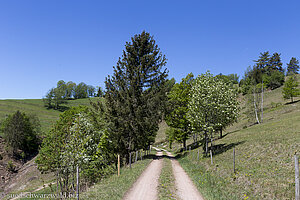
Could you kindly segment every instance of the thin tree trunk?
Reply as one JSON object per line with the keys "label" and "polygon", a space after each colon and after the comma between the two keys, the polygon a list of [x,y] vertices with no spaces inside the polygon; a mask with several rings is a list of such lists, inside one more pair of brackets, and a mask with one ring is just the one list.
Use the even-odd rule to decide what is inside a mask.
{"label": "thin tree trunk", "polygon": [[253,92],[254,102],[254,108],[256,119],[258,123],[259,125],[260,123],[258,116],[256,104],[255,90],[254,88]]}
{"label": "thin tree trunk", "polygon": [[223,129],[221,126],[220,131],[220,138],[222,138],[223,137],[222,133],[222,129]]}

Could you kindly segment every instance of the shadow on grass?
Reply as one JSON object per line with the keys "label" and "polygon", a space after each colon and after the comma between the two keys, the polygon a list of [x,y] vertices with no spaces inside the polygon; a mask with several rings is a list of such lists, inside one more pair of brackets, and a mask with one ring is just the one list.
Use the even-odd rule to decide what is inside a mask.
{"label": "shadow on grass", "polygon": [[285,103],[285,105],[295,104],[296,103],[300,102],[300,100],[295,100],[297,101],[289,102]]}
{"label": "shadow on grass", "polygon": [[[215,145],[212,147],[208,147],[208,153],[211,149],[213,153],[213,155],[218,155],[223,153],[241,144],[245,143],[245,141],[241,141],[241,142],[232,143],[228,144],[221,144]],[[189,150],[183,151],[183,149],[182,147],[182,151],[178,152],[176,156],[173,158],[178,159],[185,157],[189,154]],[[197,145],[192,145],[194,144],[188,145],[191,146],[191,150],[193,149],[200,148],[202,143],[198,142]],[[203,153],[204,154],[205,154],[204,150]],[[189,149],[188,147],[187,149]],[[166,157],[168,157],[167,155]],[[209,154],[208,155],[209,157]]]}
{"label": "shadow on grass", "polygon": [[209,147],[208,150],[208,151],[212,150],[214,156],[215,155],[221,154],[233,148],[234,147],[239,145],[245,143],[245,141],[240,141],[242,142],[238,142],[229,144],[222,144],[214,145],[213,147]]}
{"label": "shadow on grass", "polygon": [[221,139],[227,136],[228,135],[233,134],[231,133],[235,133],[241,130],[242,129],[237,129],[239,130],[233,130],[235,131],[228,132],[221,137],[222,138],[219,137],[218,139]]}

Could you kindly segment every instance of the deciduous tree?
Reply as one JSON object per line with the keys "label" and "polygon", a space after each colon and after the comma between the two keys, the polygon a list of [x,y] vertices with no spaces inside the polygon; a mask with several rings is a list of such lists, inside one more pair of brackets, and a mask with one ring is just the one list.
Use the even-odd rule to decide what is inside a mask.
{"label": "deciduous tree", "polygon": [[189,94],[192,86],[194,77],[192,73],[189,73],[185,78],[184,77],[180,83],[176,83],[172,88],[168,95],[169,100],[171,108],[170,112],[166,115],[166,121],[169,126],[177,130],[173,131],[173,136],[177,141],[182,143],[185,150],[186,148],[186,141],[189,137],[191,135],[190,122],[187,117],[188,107],[188,105],[190,98]]}
{"label": "deciduous tree", "polygon": [[294,98],[295,97],[299,96],[300,92],[299,88],[298,87],[298,82],[296,78],[296,76],[290,76],[286,82],[285,82],[282,93],[283,93],[283,98],[286,99],[291,99],[291,102],[293,102]]}

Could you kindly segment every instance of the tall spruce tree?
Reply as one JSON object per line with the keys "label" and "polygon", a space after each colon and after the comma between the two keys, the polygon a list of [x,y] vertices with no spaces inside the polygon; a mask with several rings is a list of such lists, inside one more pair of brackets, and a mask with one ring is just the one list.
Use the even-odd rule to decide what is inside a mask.
{"label": "tall spruce tree", "polygon": [[105,100],[106,98],[107,119],[110,123],[110,127],[111,133],[110,137],[114,144],[116,152],[127,157],[128,153],[146,147],[154,142],[155,136],[158,129],[158,123],[161,118],[163,105],[166,100],[165,81],[167,76],[166,61],[165,55],[162,54],[155,41],[149,33],[144,31],[140,34],[138,34],[131,38],[131,42],[126,42],[125,49],[122,56],[119,60],[114,68],[114,72],[112,76],[108,76],[105,81],[106,89]]}
{"label": "tall spruce tree", "polygon": [[298,74],[299,66],[299,61],[294,57],[293,56],[288,64],[287,62],[287,75]]}

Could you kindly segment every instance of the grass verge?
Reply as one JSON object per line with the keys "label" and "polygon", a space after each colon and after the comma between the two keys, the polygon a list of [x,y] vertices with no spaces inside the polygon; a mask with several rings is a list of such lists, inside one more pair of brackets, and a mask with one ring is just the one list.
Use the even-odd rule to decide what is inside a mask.
{"label": "grass verge", "polygon": [[120,176],[118,177],[117,175],[113,175],[105,179],[98,183],[92,188],[88,191],[82,194],[82,198],[80,199],[89,199],[102,200],[107,199],[114,200],[118,200],[122,199],[125,194],[130,188],[146,168],[152,160],[152,156],[150,154],[147,158],[132,165],[132,169],[125,167],[121,169]]}

